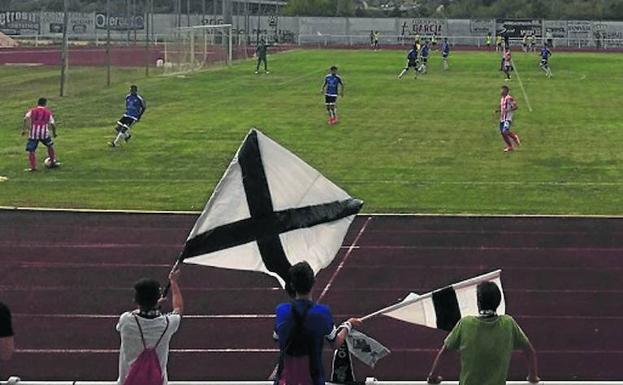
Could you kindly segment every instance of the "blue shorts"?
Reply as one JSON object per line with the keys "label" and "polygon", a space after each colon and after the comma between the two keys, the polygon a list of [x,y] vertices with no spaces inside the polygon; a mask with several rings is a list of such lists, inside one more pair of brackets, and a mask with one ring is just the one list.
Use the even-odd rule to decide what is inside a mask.
{"label": "blue shorts", "polygon": [[499,127],[501,133],[506,133],[506,132],[510,131],[512,125],[512,121],[507,121],[509,120],[502,122],[500,122]]}
{"label": "blue shorts", "polygon": [[39,141],[47,147],[49,147],[53,146],[53,142],[51,137],[48,137],[44,139],[31,139],[29,138],[27,143],[26,146],[26,151],[30,152],[34,152],[37,148]]}

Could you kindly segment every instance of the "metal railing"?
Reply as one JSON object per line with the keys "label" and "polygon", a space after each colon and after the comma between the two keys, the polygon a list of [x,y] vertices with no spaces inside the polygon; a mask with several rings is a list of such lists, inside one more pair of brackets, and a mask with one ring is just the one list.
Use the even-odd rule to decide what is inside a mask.
{"label": "metal railing", "polygon": [[[559,47],[573,49],[603,49],[603,50],[623,48],[623,39],[587,38],[557,38],[547,39],[544,37],[537,37],[535,40],[535,47],[541,46],[546,40],[551,40],[551,45],[555,48]],[[297,35],[297,44],[300,45],[312,44],[329,47],[338,45],[355,46],[371,45],[370,35],[352,35],[324,34],[319,32],[315,34],[301,34]],[[486,46],[486,36],[465,36],[449,35],[447,38],[451,46],[469,46],[481,48]],[[414,43],[415,36],[411,35],[382,35],[378,42],[382,46],[409,45]],[[512,48],[518,48],[522,46],[522,39],[511,39],[510,43]],[[444,36],[437,36],[437,45],[441,44]],[[423,35],[419,38],[430,41],[431,37]],[[495,39],[490,46],[495,47]]]}

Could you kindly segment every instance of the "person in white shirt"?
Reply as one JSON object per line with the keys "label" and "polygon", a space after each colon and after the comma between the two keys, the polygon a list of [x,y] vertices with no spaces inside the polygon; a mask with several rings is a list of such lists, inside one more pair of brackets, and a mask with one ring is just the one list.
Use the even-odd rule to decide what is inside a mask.
{"label": "person in white shirt", "polygon": [[161,287],[158,281],[151,279],[141,279],[134,286],[135,293],[134,300],[138,307],[135,311],[122,313],[115,329],[120,333],[121,341],[119,360],[119,376],[117,381],[119,385],[123,384],[128,374],[130,367],[134,361],[144,349],[140,331],[137,322],[139,323],[147,347],[153,347],[162,338],[156,349],[164,379],[163,385],[168,383],[167,368],[170,339],[178,330],[183,312],[183,298],[178,283],[180,272],[177,270],[172,272],[169,276],[172,299],[173,312],[166,314],[160,312],[161,292]]}

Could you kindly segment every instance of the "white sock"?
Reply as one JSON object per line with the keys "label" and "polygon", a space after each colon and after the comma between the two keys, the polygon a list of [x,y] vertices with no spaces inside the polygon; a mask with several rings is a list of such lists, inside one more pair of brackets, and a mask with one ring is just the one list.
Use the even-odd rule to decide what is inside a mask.
{"label": "white sock", "polygon": [[116,146],[117,145],[119,141],[124,135],[124,133],[123,132],[119,132],[113,142]]}
{"label": "white sock", "polygon": [[399,77],[400,78],[401,78],[407,73],[407,69],[403,69],[400,74]]}

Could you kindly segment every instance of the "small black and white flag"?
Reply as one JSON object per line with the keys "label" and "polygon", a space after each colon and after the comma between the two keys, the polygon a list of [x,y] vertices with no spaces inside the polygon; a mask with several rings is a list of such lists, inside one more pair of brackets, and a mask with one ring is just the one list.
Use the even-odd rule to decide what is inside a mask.
{"label": "small black and white flag", "polygon": [[501,302],[497,310],[497,314],[505,314],[505,300],[500,277],[501,269],[476,277],[421,295],[411,293],[402,301],[396,304],[380,310],[363,318],[364,320],[380,314],[411,323],[444,330],[451,331],[462,317],[470,315],[478,316],[479,312],[476,292],[478,284],[489,281],[494,283],[499,287],[502,294]]}
{"label": "small black and white flag", "polygon": [[368,366],[373,368],[379,360],[390,354],[390,350],[374,339],[359,331],[352,329],[346,338],[346,342],[348,346],[348,349],[352,355]]}
{"label": "small black and white flag", "polygon": [[350,225],[364,203],[353,198],[295,155],[257,130],[252,129],[246,137],[191,231],[179,260],[185,263],[232,269],[264,272],[276,278],[283,288],[288,282],[288,271],[291,265],[306,260],[316,273],[330,264],[339,250]]}

